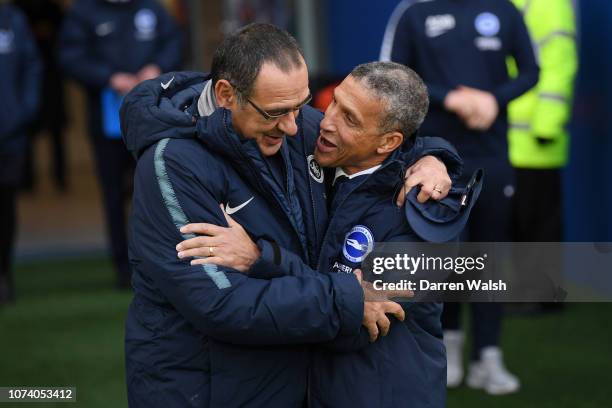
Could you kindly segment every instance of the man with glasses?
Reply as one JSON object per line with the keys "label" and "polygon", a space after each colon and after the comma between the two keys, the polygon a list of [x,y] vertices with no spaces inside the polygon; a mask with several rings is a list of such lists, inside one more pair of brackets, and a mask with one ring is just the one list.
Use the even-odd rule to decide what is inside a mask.
{"label": "man with glasses", "polygon": [[[386,312],[401,320],[406,316],[397,302],[364,301],[364,291],[353,274],[308,273],[265,280],[247,276],[246,271],[259,277],[278,276],[298,260],[315,270],[327,224],[326,180],[331,181],[313,157],[322,114],[304,105],[310,100],[307,69],[297,43],[289,34],[270,25],[254,24],[227,38],[215,53],[211,76],[189,73],[172,73],[144,83],[127,96],[122,109],[122,131],[128,148],[138,156],[130,238],[130,258],[134,271],[134,296],[126,322],[126,366],[130,407],[181,406],[263,406],[302,407],[306,393],[311,343],[331,340],[340,335],[357,335],[362,324],[374,331],[387,320]],[[231,229],[236,241],[254,240],[234,253],[235,269],[214,265],[191,265],[188,259],[177,257],[175,246],[181,241],[195,236],[183,228],[191,222],[206,222],[223,228],[231,222],[227,212],[244,227]],[[451,184],[438,159],[429,157],[409,170],[408,185],[424,184],[421,198],[444,197]],[[429,148],[422,139],[416,144],[421,155],[431,151],[455,164],[454,156],[438,145]],[[206,255],[212,258],[222,253],[223,247],[211,245]],[[410,161],[410,154],[404,154],[404,161]]]}

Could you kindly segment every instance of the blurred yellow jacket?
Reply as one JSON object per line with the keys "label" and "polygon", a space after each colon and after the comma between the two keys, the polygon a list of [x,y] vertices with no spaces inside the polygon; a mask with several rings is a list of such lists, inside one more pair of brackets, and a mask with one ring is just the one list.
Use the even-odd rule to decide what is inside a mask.
{"label": "blurred yellow jacket", "polygon": [[[516,7],[522,12],[531,37],[540,67],[540,80],[534,88],[510,104],[508,108],[509,128],[509,154],[512,165],[519,168],[543,169],[564,167],[568,160],[569,136],[566,127],[570,118],[573,84],[578,65],[577,60],[575,38],[576,31],[573,7],[570,0],[512,0]],[[510,71],[516,72],[514,61],[509,61]],[[549,139],[549,143],[539,143],[536,138]]]}

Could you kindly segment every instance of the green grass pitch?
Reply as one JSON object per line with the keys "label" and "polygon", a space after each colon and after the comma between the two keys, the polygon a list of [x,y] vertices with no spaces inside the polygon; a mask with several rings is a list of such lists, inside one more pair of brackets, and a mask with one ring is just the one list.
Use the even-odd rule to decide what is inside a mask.
{"label": "green grass pitch", "polygon": [[[114,289],[110,263],[102,258],[21,264],[16,269],[18,303],[0,309],[0,386],[77,386],[77,404],[19,403],[17,407],[126,407],[123,346],[124,320],[131,295]],[[518,394],[501,397],[492,397],[464,387],[448,392],[448,407],[507,407],[596,408],[609,406],[612,386],[612,304],[568,304],[564,313],[524,318],[509,317],[504,324],[503,346],[508,367],[521,378],[522,388]],[[10,406],[0,403],[0,408]]]}

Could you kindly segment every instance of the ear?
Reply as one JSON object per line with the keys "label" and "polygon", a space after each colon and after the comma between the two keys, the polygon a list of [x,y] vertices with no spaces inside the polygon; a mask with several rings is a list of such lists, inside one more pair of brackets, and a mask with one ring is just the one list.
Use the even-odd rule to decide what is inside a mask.
{"label": "ear", "polygon": [[223,107],[229,109],[233,107],[236,102],[236,98],[235,89],[228,81],[224,79],[219,79],[215,85],[215,95],[218,106]]}
{"label": "ear", "polygon": [[395,132],[390,132],[383,135],[380,140],[380,143],[377,149],[377,154],[388,154],[392,152],[402,145],[404,138],[402,133],[397,131],[393,131]]}

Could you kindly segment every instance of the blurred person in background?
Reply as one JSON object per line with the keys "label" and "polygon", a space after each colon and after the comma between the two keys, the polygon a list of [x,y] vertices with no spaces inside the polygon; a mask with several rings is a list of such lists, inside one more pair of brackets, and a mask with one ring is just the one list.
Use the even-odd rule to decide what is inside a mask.
{"label": "blurred person in background", "polygon": [[16,231],[17,214],[16,209],[16,191],[23,175],[24,156],[27,142],[27,126],[34,120],[38,107],[40,94],[41,65],[35,42],[23,14],[6,0],[0,0],[0,98],[2,105],[0,112],[0,162],[2,166],[0,173],[0,305],[14,301],[15,293],[11,269],[12,265],[12,253]]}
{"label": "blurred person in background", "polygon": [[[464,176],[472,174],[476,168],[485,168],[484,185],[478,202],[464,231],[464,239],[473,242],[512,242],[512,199],[515,184],[514,173],[508,158],[506,105],[535,85],[538,79],[538,68],[527,29],[520,13],[508,0],[440,0],[421,2],[405,0],[398,5],[390,18],[382,45],[381,58],[405,64],[422,76],[430,92],[430,111],[421,129],[423,135],[444,137],[456,146],[465,163]],[[519,379],[505,369],[499,342],[502,318],[502,303],[471,303],[473,339],[467,385],[496,395],[516,392],[520,387]],[[443,311],[444,340],[447,350],[447,383],[449,387],[459,386],[463,379],[462,352],[464,336],[460,326],[460,303],[446,303]],[[509,76],[505,59],[513,56],[518,68],[518,75],[513,80]]]}
{"label": "blurred person in background", "polygon": [[[510,161],[516,169],[517,187],[515,199],[516,209],[516,240],[528,242],[559,242],[563,240],[562,211],[561,170],[568,162],[569,136],[566,128],[570,119],[573,85],[578,65],[575,40],[575,19],[571,0],[512,0],[522,13],[533,41],[540,68],[540,78],[535,88],[511,103],[508,108],[509,122],[509,141]],[[546,310],[559,307],[562,303],[544,303],[540,306]],[[547,259],[548,263],[556,261]]]}
{"label": "blurred person in background", "polygon": [[62,6],[59,1],[45,0],[15,0],[14,4],[24,12],[28,19],[42,59],[43,65],[41,104],[39,118],[31,129],[25,161],[25,171],[23,183],[23,187],[28,190],[34,189],[36,185],[36,164],[34,144],[35,138],[41,131],[48,132],[51,144],[52,166],[51,172],[55,186],[60,191],[66,191],[68,184],[66,166],[66,154],[64,132],[66,117],[64,97],[64,83],[63,76],[57,62],[57,43],[64,12]]}
{"label": "blurred person in background", "polygon": [[60,35],[60,63],[66,74],[84,86],[87,92],[88,110],[88,126],[94,152],[99,180],[101,185],[112,256],[117,275],[117,285],[121,288],[129,287],[131,274],[128,262],[125,206],[131,195],[131,185],[134,163],[121,140],[118,111],[122,97],[141,81],[157,77],[161,73],[179,68],[182,61],[182,35],[164,7],[154,0],[75,0],[68,11]]}

